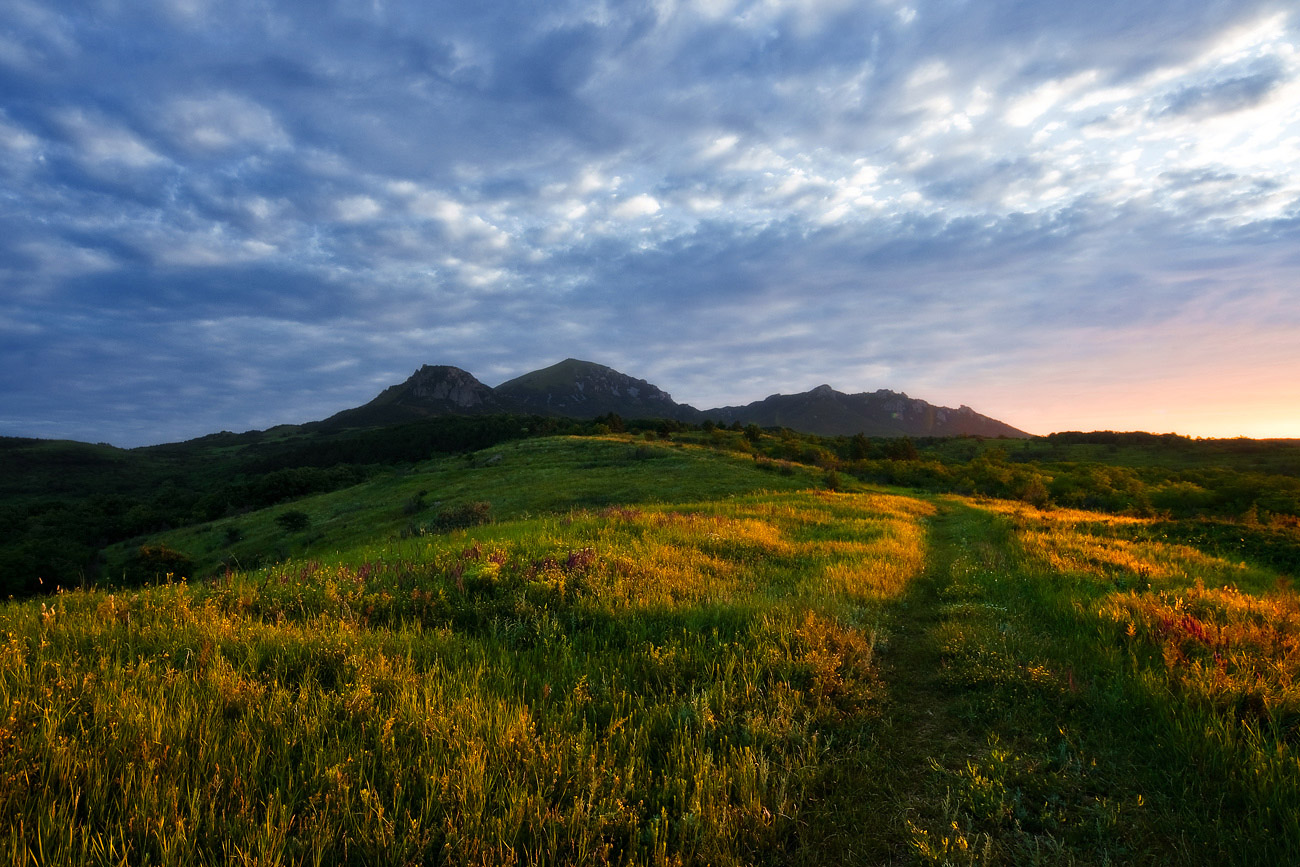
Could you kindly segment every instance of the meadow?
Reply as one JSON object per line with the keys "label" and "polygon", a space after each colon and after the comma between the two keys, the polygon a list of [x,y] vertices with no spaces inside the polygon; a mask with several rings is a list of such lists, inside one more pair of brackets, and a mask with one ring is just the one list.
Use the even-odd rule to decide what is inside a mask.
{"label": "meadow", "polygon": [[[1256,542],[1227,550],[1223,522],[1180,535],[1174,517],[879,484],[869,455],[856,473],[787,438],[714,431],[670,438],[624,435],[528,439],[370,474],[358,484],[162,533],[109,550],[107,575],[122,574],[142,546],[183,552],[189,570],[8,602],[0,614],[0,844],[14,864],[1300,864],[1300,600],[1288,582],[1289,524],[1234,522]],[[1008,485],[1018,484],[1014,462],[985,459]]]}

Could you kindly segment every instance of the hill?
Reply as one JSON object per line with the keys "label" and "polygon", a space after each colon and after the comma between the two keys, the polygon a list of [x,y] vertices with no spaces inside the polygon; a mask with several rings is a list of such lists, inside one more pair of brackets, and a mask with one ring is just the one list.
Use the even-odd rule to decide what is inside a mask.
{"label": "hill", "polygon": [[[155,587],[77,591],[0,606],[0,681],[8,710],[0,726],[0,850],[12,863],[234,863],[1005,864],[1037,863],[1286,864],[1300,862],[1299,695],[1300,602],[1281,569],[1218,554],[1204,539],[1166,538],[1163,518],[1032,507],[1018,501],[889,490],[772,457],[796,439],[713,430],[680,442],[642,435],[535,438],[393,468],[351,486],[160,536],[206,557],[230,547],[281,552],[255,568],[232,561],[209,582],[164,575]],[[1015,481],[1005,451],[974,457],[992,480]]]}
{"label": "hill", "polygon": [[[106,548],[127,539],[137,548],[162,531],[230,517],[315,494],[340,490],[438,455],[461,454],[511,442],[558,434],[590,434],[609,430],[609,425],[554,416],[481,414],[435,416],[388,427],[285,426],[262,432],[212,434],[189,442],[129,450],[81,443],[0,438],[0,599],[121,578],[120,563],[105,560]],[[1300,564],[1300,549],[1279,542],[1275,528],[1300,517],[1300,441],[1196,440],[1168,435],[1099,433],[1061,434],[1035,439],[822,437],[773,428],[720,429],[710,421],[628,420],[627,429],[643,437],[699,444],[743,455],[769,471],[800,463],[828,474],[919,489],[1017,498],[1034,503],[1169,518],[1164,533],[1216,539],[1220,552],[1266,552],[1269,565]],[[250,562],[247,538],[230,553]],[[257,556],[275,556],[274,548]]]}

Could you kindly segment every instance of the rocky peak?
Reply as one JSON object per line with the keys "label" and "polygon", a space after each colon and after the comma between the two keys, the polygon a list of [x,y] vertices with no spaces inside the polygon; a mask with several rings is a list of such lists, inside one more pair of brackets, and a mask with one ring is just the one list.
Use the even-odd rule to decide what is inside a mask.
{"label": "rocky peak", "polygon": [[460,408],[470,408],[482,406],[492,400],[492,390],[466,371],[457,367],[441,365],[435,366],[423,365],[401,387],[405,392],[404,397],[427,401],[445,402]]}

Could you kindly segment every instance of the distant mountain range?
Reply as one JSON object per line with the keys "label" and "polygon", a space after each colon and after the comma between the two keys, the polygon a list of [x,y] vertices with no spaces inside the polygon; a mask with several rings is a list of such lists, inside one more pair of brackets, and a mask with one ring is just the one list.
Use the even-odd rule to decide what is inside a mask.
{"label": "distant mountain range", "polygon": [[663,418],[695,423],[711,420],[725,424],[756,424],[762,427],[785,427],[801,432],[833,436],[861,433],[877,437],[966,435],[1023,438],[1031,435],[963,405],[956,409],[935,406],[903,394],[885,390],[847,395],[824,384],[802,394],[776,395],[746,405],[703,410],[674,402],[669,394],[654,385],[596,363],[570,359],[491,388],[466,371],[452,366],[423,366],[404,382],[387,388],[369,403],[337,414],[317,424],[325,429],[368,428],[441,416],[511,413],[590,419],[614,413],[626,419]]}

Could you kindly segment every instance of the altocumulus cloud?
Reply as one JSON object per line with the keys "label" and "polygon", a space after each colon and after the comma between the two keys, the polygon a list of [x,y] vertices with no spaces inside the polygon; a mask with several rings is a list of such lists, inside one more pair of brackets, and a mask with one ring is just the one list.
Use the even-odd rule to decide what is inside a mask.
{"label": "altocumulus cloud", "polygon": [[451,4],[162,0],[132,4],[10,0],[0,15],[0,433],[140,444],[321,417],[363,401],[423,363],[457,363],[491,383],[574,354],[647,378],[702,408],[830,383],[844,390],[902,389],[937,403],[966,403],[1026,429],[1145,428],[1213,435],[1300,435],[1300,261],[1300,17],[1287,2],[1225,4],[783,0]]}

